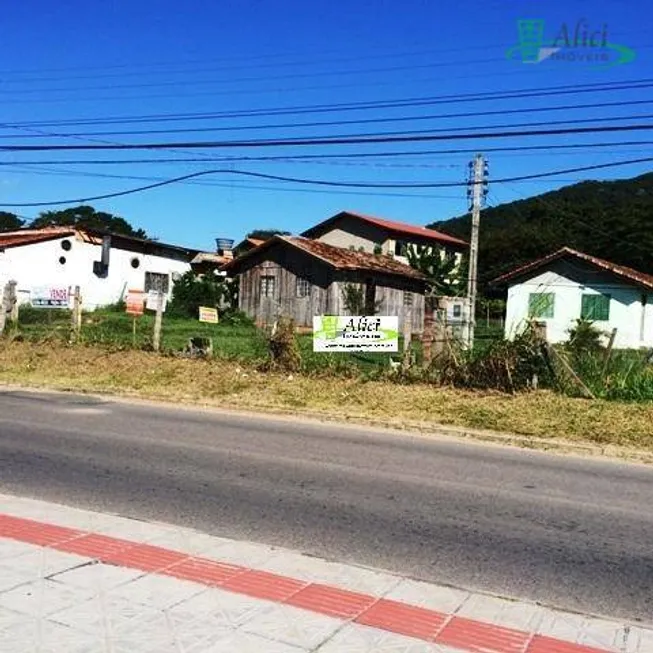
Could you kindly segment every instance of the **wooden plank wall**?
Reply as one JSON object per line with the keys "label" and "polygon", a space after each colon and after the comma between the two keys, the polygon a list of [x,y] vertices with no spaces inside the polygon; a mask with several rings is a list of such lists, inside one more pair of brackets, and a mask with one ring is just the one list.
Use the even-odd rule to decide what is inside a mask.
{"label": "wooden plank wall", "polygon": [[[297,262],[264,260],[239,274],[239,308],[260,323],[271,323],[281,315],[292,317],[297,326],[312,327],[313,316],[327,314],[346,315],[342,291],[345,283],[361,283],[364,289],[365,278],[358,274],[340,274],[336,281],[327,270],[314,264],[308,267]],[[400,329],[403,329],[403,321],[408,314],[412,323],[412,333],[419,334],[423,331],[424,311],[424,296],[411,280],[376,278],[376,300],[379,304],[379,315],[399,315]],[[261,276],[272,275],[276,278],[274,297],[268,298],[261,297]],[[297,276],[309,279],[309,294],[305,297],[297,297]],[[412,307],[405,306],[405,292],[412,293]],[[298,269],[297,274],[287,266]]]}

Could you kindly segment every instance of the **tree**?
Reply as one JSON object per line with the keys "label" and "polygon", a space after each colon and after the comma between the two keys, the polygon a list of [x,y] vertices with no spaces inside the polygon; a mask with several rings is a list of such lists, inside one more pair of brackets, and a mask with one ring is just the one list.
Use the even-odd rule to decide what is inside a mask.
{"label": "tree", "polygon": [[[612,181],[584,181],[533,197],[487,208],[482,211],[478,261],[479,269],[479,289],[486,294],[493,290],[486,285],[500,275],[522,265],[549,254],[562,247],[567,246],[653,275],[653,231],[651,227],[653,212],[653,172],[635,178]],[[435,223],[429,226],[457,237],[469,239],[471,231],[471,216],[467,214],[444,222]]]}
{"label": "tree", "polygon": [[148,234],[142,229],[136,229],[123,218],[109,213],[98,211],[92,206],[84,205],[77,207],[54,211],[44,211],[29,224],[33,228],[40,228],[50,226],[84,227],[105,230],[111,233],[146,239]]}
{"label": "tree", "polygon": [[237,281],[212,274],[198,275],[189,270],[174,283],[173,292],[170,308],[170,313],[181,317],[197,318],[200,306],[219,308],[226,304],[233,309],[237,304]]}
{"label": "tree", "polygon": [[9,212],[0,211],[0,232],[7,231],[11,231],[19,229],[24,225],[24,221],[14,214]]}
{"label": "tree", "polygon": [[255,229],[247,233],[246,238],[251,238],[263,240],[266,240],[276,235],[280,235],[285,236],[291,235],[291,232],[271,228],[269,229]]}
{"label": "tree", "polygon": [[407,256],[410,266],[424,274],[428,280],[428,289],[427,294],[431,296],[459,296],[465,293],[466,285],[466,265],[458,262],[455,256],[444,252],[438,247],[426,246],[408,247]]}

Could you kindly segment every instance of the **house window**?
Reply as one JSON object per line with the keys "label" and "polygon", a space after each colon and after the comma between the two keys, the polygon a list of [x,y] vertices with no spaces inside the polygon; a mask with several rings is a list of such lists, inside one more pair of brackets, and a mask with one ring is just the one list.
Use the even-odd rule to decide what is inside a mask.
{"label": "house window", "polygon": [[165,294],[169,292],[169,274],[150,272],[145,272],[145,284],[144,288],[145,292],[154,291],[159,291]]}
{"label": "house window", "polygon": [[611,296],[602,294],[583,294],[581,305],[581,319],[593,321],[609,321],[610,303]]}
{"label": "house window", "polygon": [[399,240],[395,241],[395,255],[397,256],[406,257],[407,255],[407,243],[403,241]]}
{"label": "house window", "polygon": [[529,296],[529,302],[528,311],[529,317],[542,318],[554,318],[554,303],[555,293],[531,293]]}
{"label": "house window", "polygon": [[275,291],[275,286],[276,278],[271,275],[263,275],[260,279],[260,291],[261,297],[274,297]]}
{"label": "house window", "polygon": [[462,305],[460,304],[454,304],[453,306],[452,313],[454,318],[460,318],[462,315]]}
{"label": "house window", "polygon": [[310,284],[308,280],[303,278],[296,278],[296,296],[301,298],[310,295]]}
{"label": "house window", "polygon": [[404,291],[403,296],[403,303],[405,307],[411,307],[413,304],[413,294],[412,292]]}

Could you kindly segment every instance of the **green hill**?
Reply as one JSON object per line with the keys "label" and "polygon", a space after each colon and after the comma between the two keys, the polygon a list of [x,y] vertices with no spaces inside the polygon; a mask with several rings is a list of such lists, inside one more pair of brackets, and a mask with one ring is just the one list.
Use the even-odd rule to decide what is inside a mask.
{"label": "green hill", "polygon": [[[565,245],[614,262],[632,267],[640,271],[653,274],[653,172],[635,178],[608,182],[586,181],[537,196],[485,209],[482,213],[479,248],[479,281],[482,289],[490,281],[504,272],[552,252]],[[470,238],[471,222],[470,214],[429,225],[446,233],[466,239]]]}

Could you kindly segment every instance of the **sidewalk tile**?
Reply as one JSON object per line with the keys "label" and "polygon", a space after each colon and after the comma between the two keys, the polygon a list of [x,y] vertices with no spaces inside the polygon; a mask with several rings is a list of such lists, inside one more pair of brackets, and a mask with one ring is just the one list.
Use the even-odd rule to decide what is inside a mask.
{"label": "sidewalk tile", "polygon": [[15,627],[4,632],[0,636],[0,653],[109,653],[108,644],[100,638],[44,619],[22,623],[19,627]]}
{"label": "sidewalk tile", "polygon": [[304,581],[256,570],[252,570],[233,576],[223,583],[222,588],[257,598],[265,599],[277,602],[283,602],[308,584]]}
{"label": "sidewalk tile", "polygon": [[217,588],[211,588],[184,600],[170,608],[166,611],[174,625],[182,627],[186,624],[201,618],[206,619],[222,627],[238,627],[261,612],[269,610],[274,604],[264,600],[240,595]]}
{"label": "sidewalk tile", "polygon": [[377,599],[373,596],[356,593],[341,589],[317,584],[311,584],[290,597],[285,603],[294,606],[329,616],[344,619],[353,619],[375,603]]}
{"label": "sidewalk tile", "polygon": [[42,547],[25,543],[15,540],[0,538],[0,565],[4,560],[32,553],[39,553],[42,549]]}
{"label": "sidewalk tile", "polygon": [[145,624],[160,619],[162,612],[141,604],[100,595],[64,609],[50,614],[49,620],[90,633],[105,632],[112,634],[127,632],[140,624]]}
{"label": "sidewalk tile", "polygon": [[356,619],[356,623],[375,627],[395,633],[426,640],[432,640],[445,624],[449,615],[385,599],[381,599]]}
{"label": "sidewalk tile", "polygon": [[275,571],[266,567],[266,563],[277,554],[277,550],[272,547],[261,544],[246,542],[224,540],[221,538],[216,538],[216,544],[209,547],[202,553],[203,557],[218,560],[226,563],[248,567],[264,569],[270,571]]}
{"label": "sidewalk tile", "polygon": [[383,595],[401,582],[401,577],[362,568],[323,560],[314,557],[292,552],[283,552],[272,557],[264,563],[257,566],[271,572],[286,575],[312,582],[337,586],[351,591],[379,596]]}
{"label": "sidewalk tile", "polygon": [[547,613],[546,608],[523,602],[506,600],[501,598],[478,594],[469,596],[456,613],[459,616],[499,625],[504,627],[531,632],[536,631]]}
{"label": "sidewalk tile", "polygon": [[134,580],[142,576],[143,572],[131,569],[126,569],[113,565],[96,562],[57,573],[51,576],[51,579],[64,584],[87,589],[97,593],[101,591],[106,591],[112,588]]}
{"label": "sidewalk tile", "polygon": [[616,651],[622,653],[626,639],[623,624],[616,622],[561,612],[556,610],[548,609],[537,629],[538,634],[608,651]]}
{"label": "sidewalk tile", "polygon": [[183,580],[193,581],[205,585],[216,586],[222,584],[231,577],[241,574],[249,570],[245,568],[229,565],[203,558],[188,558],[178,563],[174,564],[163,572],[168,576]]}
{"label": "sidewalk tile", "polygon": [[427,583],[408,579],[402,581],[385,595],[384,598],[407,603],[413,605],[449,614],[455,613],[468,598],[470,593],[461,590],[434,585]]}
{"label": "sidewalk tile", "polygon": [[461,651],[438,646],[401,635],[357,624],[349,624],[344,627],[325,643],[317,649],[316,653],[462,653]]}
{"label": "sidewalk tile", "polygon": [[437,635],[435,639],[436,643],[443,644],[454,648],[458,648],[470,653],[523,653],[530,638],[528,634],[518,631],[501,627],[490,623],[483,623],[460,617],[454,616]]}
{"label": "sidewalk tile", "polygon": [[204,591],[206,586],[200,584],[163,576],[147,575],[113,588],[107,592],[107,598],[136,602],[161,610],[168,608]]}
{"label": "sidewalk tile", "polygon": [[610,649],[590,647],[571,642],[563,641],[539,635],[535,635],[526,649],[526,653],[606,653],[606,651],[612,651],[615,653],[622,653],[619,650],[610,648]]}
{"label": "sidewalk tile", "polygon": [[0,594],[0,605],[19,612],[35,616],[46,616],[89,599],[93,595],[85,589],[72,587],[46,579],[30,582]]}
{"label": "sidewalk tile", "polygon": [[653,629],[647,630],[637,627],[632,627],[629,631],[627,640],[628,644],[625,653],[648,653],[653,651]]}
{"label": "sidewalk tile", "polygon": [[237,631],[221,639],[210,647],[196,653],[300,653],[303,651],[309,651],[310,649],[296,647],[285,643],[273,641],[255,635]]}
{"label": "sidewalk tile", "polygon": [[342,620],[325,616],[290,606],[278,605],[256,616],[247,622],[241,629],[246,632],[301,648],[312,650],[324,642],[338,630],[343,624]]}

